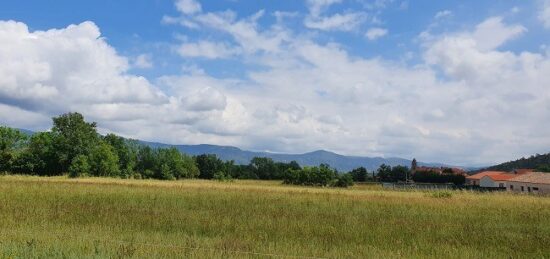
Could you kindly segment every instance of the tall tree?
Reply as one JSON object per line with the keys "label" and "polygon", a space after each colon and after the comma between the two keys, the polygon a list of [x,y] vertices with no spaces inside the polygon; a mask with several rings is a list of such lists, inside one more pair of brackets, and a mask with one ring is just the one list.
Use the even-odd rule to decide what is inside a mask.
{"label": "tall tree", "polygon": [[377,170],[377,176],[381,182],[389,182],[393,181],[391,174],[392,169],[391,166],[385,164],[381,164]]}
{"label": "tall tree", "polygon": [[255,157],[251,160],[250,164],[252,167],[256,175],[261,179],[276,179],[280,177],[281,173],[279,173],[276,166],[274,162],[271,158],[263,157]]}
{"label": "tall tree", "polygon": [[358,182],[366,182],[368,173],[366,169],[367,168],[361,167],[358,168],[354,169],[350,172],[350,174],[352,177],[353,181]]}
{"label": "tall tree", "polygon": [[17,164],[18,172],[39,175],[43,175],[50,176],[58,174],[60,173],[59,163],[57,159],[54,144],[54,138],[52,132],[38,132],[31,136],[26,149],[22,153],[16,163]]}
{"label": "tall tree", "polygon": [[141,146],[138,151],[137,156],[137,162],[136,169],[143,178],[149,178],[153,177],[155,166],[156,156],[156,152],[151,147],[147,146]]}
{"label": "tall tree", "polygon": [[[115,152],[114,148],[107,143],[102,141],[92,149],[90,154],[88,157],[88,163],[90,167],[90,173],[94,176],[108,176],[112,177],[119,176],[120,172],[118,162],[118,157]],[[72,159],[75,160],[78,156]]]}
{"label": "tall tree", "polygon": [[89,123],[85,122],[83,116],[78,113],[67,113],[53,118],[53,123],[52,134],[54,135],[56,152],[60,164],[61,170],[66,171],[75,157],[79,155],[89,155],[98,143],[99,141],[99,136],[96,130],[96,122]]}
{"label": "tall tree", "polygon": [[178,179],[187,178],[191,178],[195,177],[199,175],[199,170],[192,158],[188,156],[183,154],[178,150],[173,147],[168,149],[158,149],[157,167],[159,167],[154,169],[159,179],[168,179],[166,174],[170,174],[173,178]]}
{"label": "tall tree", "polygon": [[121,173],[123,177],[130,177],[134,172],[136,166],[137,160],[137,156],[138,148],[134,141],[123,138],[114,134],[108,134],[102,139],[107,143],[112,146],[119,159],[119,168]]}
{"label": "tall tree", "polygon": [[12,165],[15,160],[17,156],[26,144],[27,136],[18,130],[7,127],[1,126],[0,129],[0,171],[9,171],[12,169]]}
{"label": "tall tree", "polygon": [[223,172],[224,168],[224,164],[222,160],[219,159],[216,155],[212,154],[204,154],[197,156],[195,160],[196,160],[197,166],[200,172],[199,177],[199,178],[206,179],[212,179],[214,175],[215,174],[219,172]]}
{"label": "tall tree", "polygon": [[394,166],[391,171],[391,177],[393,182],[401,181],[405,181],[407,180],[407,176],[409,171],[408,167],[399,165],[395,166]]}

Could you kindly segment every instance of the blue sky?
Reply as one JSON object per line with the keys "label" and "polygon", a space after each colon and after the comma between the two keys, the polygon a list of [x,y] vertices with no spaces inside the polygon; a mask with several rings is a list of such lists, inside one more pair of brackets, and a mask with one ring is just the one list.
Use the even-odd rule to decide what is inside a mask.
{"label": "blue sky", "polygon": [[213,1],[180,0],[172,1],[7,1],[0,5],[0,75],[7,75],[0,82],[0,119],[7,125],[42,130],[49,127],[51,116],[67,111],[79,111],[100,124],[102,132],[114,132],[125,136],[170,143],[234,145],[245,149],[297,153],[320,149],[355,155],[416,157],[423,161],[473,165],[493,163],[536,153],[549,152],[550,136],[539,128],[550,125],[549,86],[550,1],[436,1],[362,0],[246,1],[239,0]]}
{"label": "blue sky", "polygon": [[[302,19],[308,12],[307,1],[270,1],[260,4],[256,1],[224,0],[220,1],[200,1],[202,9],[212,12],[234,10],[240,18],[250,16],[263,9],[266,14],[257,22],[260,27],[269,28],[275,21],[274,12],[295,12],[296,16],[287,23],[297,33],[316,33],[315,38],[320,42],[339,42],[352,54],[367,58],[380,57],[401,62],[405,56],[419,53],[418,35],[434,24],[434,16],[441,12],[450,12],[448,16],[432,30],[438,32],[452,31],[470,28],[488,16],[501,15],[511,22],[521,21],[524,26],[529,26],[530,35],[505,45],[502,49],[520,51],[525,50],[538,51],[540,45],[550,41],[550,37],[533,14],[540,7],[533,1],[417,1],[374,1],[344,1],[329,7],[326,13],[353,12],[365,12],[369,17],[353,31],[312,31],[303,24]],[[177,17],[179,13],[172,1],[131,1],[127,0],[115,1],[72,1],[64,0],[52,2],[38,1],[20,1],[8,0],[3,3],[0,13],[0,19],[23,21],[28,25],[30,30],[46,30],[52,28],[62,28],[70,24],[78,24],[84,21],[93,21],[101,30],[102,36],[121,54],[127,56],[136,56],[145,52],[153,54],[156,62],[169,64],[135,72],[153,79],[159,76],[178,72],[181,64],[198,64],[212,74],[218,76],[242,76],[246,69],[241,62],[225,62],[206,60],[185,60],[179,57],[174,58],[173,52],[166,45],[178,43],[178,35],[184,35],[192,39],[207,38],[217,40],[230,40],[230,35],[221,35],[215,31],[198,31],[193,29],[181,28],[161,22],[164,16]],[[389,34],[374,41],[369,41],[364,34],[372,27],[388,29]],[[410,62],[419,61],[414,58]],[[372,23],[372,19],[379,20]]]}

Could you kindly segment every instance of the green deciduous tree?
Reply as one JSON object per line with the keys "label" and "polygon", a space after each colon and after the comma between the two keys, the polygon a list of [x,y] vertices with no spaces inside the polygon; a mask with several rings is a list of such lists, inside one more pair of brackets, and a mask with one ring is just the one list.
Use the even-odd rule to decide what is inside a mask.
{"label": "green deciduous tree", "polygon": [[90,170],[90,166],[88,162],[88,157],[84,155],[77,155],[73,160],[70,165],[68,170],[69,176],[73,178],[85,176],[89,174]]}
{"label": "green deciduous tree", "polygon": [[212,154],[203,154],[198,156],[197,156],[195,160],[196,160],[197,166],[200,172],[199,177],[199,178],[206,179],[212,179],[215,173],[222,172],[224,171],[224,162],[219,159],[216,155]]}
{"label": "green deciduous tree", "polygon": [[393,181],[391,174],[392,169],[391,166],[385,164],[381,164],[377,170],[377,176],[380,181],[385,182],[389,182]]}
{"label": "green deciduous tree", "polygon": [[21,154],[16,163],[17,168],[16,172],[37,175],[50,176],[59,174],[60,170],[60,166],[56,154],[54,143],[54,138],[52,132],[39,132],[32,135],[29,140],[27,146]]}
{"label": "green deciduous tree", "polygon": [[[183,154],[175,148],[173,147],[168,149],[161,149],[157,150],[158,156],[156,160],[160,166],[167,166],[168,173],[175,179],[192,178],[199,176],[199,170],[194,161],[193,158]],[[164,171],[162,173],[160,178],[165,178]],[[163,171],[160,167],[159,171]]]}
{"label": "green deciduous tree", "polygon": [[360,168],[353,169],[350,173],[353,179],[353,181],[358,182],[363,182],[367,181],[368,175],[366,168],[362,167],[358,167]]}
{"label": "green deciduous tree", "polygon": [[271,158],[263,157],[254,157],[250,162],[250,164],[253,169],[255,174],[261,179],[275,179],[280,178],[280,174],[278,169],[276,165],[272,159]]}
{"label": "green deciduous tree", "polygon": [[75,157],[79,155],[83,155],[87,156],[97,147],[99,140],[99,136],[96,130],[96,123],[94,122],[90,123],[86,122],[81,114],[77,113],[67,113],[53,118],[53,124],[52,133],[54,136],[54,144],[61,171],[66,171]]}
{"label": "green deciduous tree", "polygon": [[115,152],[114,148],[105,142],[101,142],[92,149],[90,154],[88,157],[88,161],[90,165],[90,174],[94,176],[105,176],[114,177],[119,176],[120,172],[118,162],[118,157]]}
{"label": "green deciduous tree", "polygon": [[134,141],[123,138],[114,134],[108,134],[102,139],[107,143],[112,146],[119,159],[119,167],[120,173],[122,178],[127,178],[131,177],[134,173],[137,161],[138,145]]}
{"label": "green deciduous tree", "polygon": [[27,140],[27,136],[18,130],[7,127],[1,126],[0,129],[0,171],[11,171],[13,164],[22,150],[26,144]]}
{"label": "green deciduous tree", "polygon": [[348,187],[353,185],[354,180],[352,175],[348,173],[340,175],[339,175],[337,179],[334,183],[333,186],[336,187]]}
{"label": "green deciduous tree", "polygon": [[353,184],[353,180],[350,174],[339,175],[337,170],[330,168],[327,164],[322,164],[317,167],[306,167],[297,170],[290,168],[283,174],[283,183],[288,184],[300,185],[319,186],[324,186],[345,187],[349,186]]}
{"label": "green deciduous tree", "polygon": [[406,181],[409,171],[408,167],[399,165],[392,167],[391,171],[391,175],[392,181],[396,182],[399,181]]}

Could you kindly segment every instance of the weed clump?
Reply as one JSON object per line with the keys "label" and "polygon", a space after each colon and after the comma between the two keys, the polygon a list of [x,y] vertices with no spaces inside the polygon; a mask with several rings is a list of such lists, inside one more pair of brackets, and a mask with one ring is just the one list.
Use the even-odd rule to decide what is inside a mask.
{"label": "weed clump", "polygon": [[453,196],[452,192],[448,191],[436,191],[428,194],[429,197],[436,198],[451,198]]}

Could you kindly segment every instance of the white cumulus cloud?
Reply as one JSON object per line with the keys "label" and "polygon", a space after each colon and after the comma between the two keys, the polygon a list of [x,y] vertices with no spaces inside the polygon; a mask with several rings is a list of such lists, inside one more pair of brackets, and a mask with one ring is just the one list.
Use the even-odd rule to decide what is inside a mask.
{"label": "white cumulus cloud", "polygon": [[223,43],[219,43],[207,41],[200,41],[195,43],[185,43],[181,44],[177,50],[180,55],[184,57],[202,57],[212,59],[226,58],[241,52],[238,48],[232,47],[227,44]]}
{"label": "white cumulus cloud", "polygon": [[365,35],[369,40],[375,40],[386,35],[387,35],[388,31],[387,29],[381,28],[370,28]]}
{"label": "white cumulus cloud", "polygon": [[202,8],[200,3],[195,0],[177,0],[175,3],[177,9],[184,14],[192,14],[197,13],[202,11]]}
{"label": "white cumulus cloud", "polygon": [[150,54],[140,54],[135,58],[133,63],[134,67],[140,68],[141,69],[152,68],[153,66],[152,58]]}
{"label": "white cumulus cloud", "polygon": [[[197,12],[185,16],[198,26],[227,36],[226,41],[211,42],[209,38],[185,39],[184,44],[197,44],[183,53],[212,58],[234,54],[216,51],[237,49],[245,64],[253,64],[262,69],[244,70],[244,76],[237,78],[222,78],[209,75],[207,71],[191,64],[181,73],[162,76],[152,81],[130,73],[129,59],[121,55],[102,38],[98,27],[91,22],[45,31],[30,31],[25,24],[11,21],[0,22],[0,120],[24,127],[38,127],[47,123],[47,117],[68,111],[78,111],[98,122],[103,131],[113,131],[129,137],[173,143],[209,143],[283,152],[303,152],[323,148],[347,154],[397,156],[460,164],[473,164],[507,160],[544,150],[549,146],[550,108],[550,58],[546,52],[517,52],[506,50],[506,44],[528,32],[522,25],[508,23],[501,17],[489,17],[475,26],[456,32],[447,32],[420,39],[423,59],[413,65],[379,58],[367,58],[354,55],[342,43],[329,39],[320,44],[313,36],[301,34],[279,24],[275,26],[259,26],[263,11],[242,19],[233,11],[213,12]],[[318,8],[322,13],[338,1],[322,1]],[[202,41],[216,50],[210,52],[199,46]]]}
{"label": "white cumulus cloud", "polygon": [[540,3],[541,3],[539,7],[538,19],[542,22],[545,28],[550,28],[550,0],[541,0]]}

